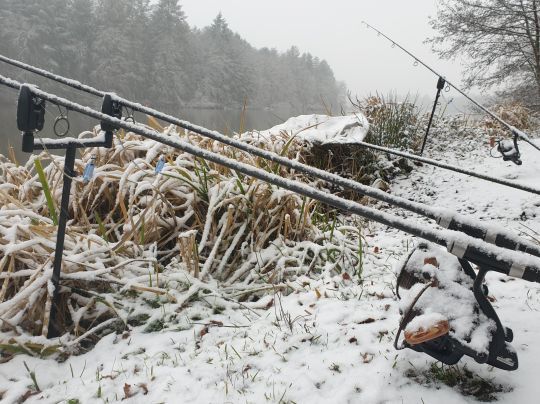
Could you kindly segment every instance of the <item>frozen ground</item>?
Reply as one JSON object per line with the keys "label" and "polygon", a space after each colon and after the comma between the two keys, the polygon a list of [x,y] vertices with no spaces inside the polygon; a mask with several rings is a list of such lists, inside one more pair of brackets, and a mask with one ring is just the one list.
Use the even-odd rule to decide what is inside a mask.
{"label": "frozen ground", "polygon": [[[482,379],[499,391],[485,394],[501,402],[533,403],[540,394],[540,384],[535,380],[540,368],[540,320],[540,286],[496,275],[488,277],[490,293],[496,300],[494,304],[504,324],[512,328],[515,336],[513,344],[519,354],[520,368],[511,373],[488,368],[465,358],[460,365],[460,374],[474,377],[474,383],[449,387],[435,377],[450,379],[451,372],[437,370],[430,358],[411,351],[395,351],[392,343],[399,320],[398,305],[393,292],[395,283],[395,265],[417,240],[401,233],[374,224],[365,229],[364,283],[360,285],[342,276],[320,280],[300,279],[292,285],[297,291],[287,296],[272,295],[258,305],[269,309],[253,309],[247,306],[222,311],[208,308],[209,302],[196,302],[178,314],[178,323],[166,331],[144,333],[144,326],[136,327],[124,335],[110,335],[102,339],[92,351],[84,355],[72,357],[62,363],[20,355],[0,366],[0,391],[5,391],[2,402],[12,403],[27,395],[27,402],[45,402],[94,403],[122,401],[129,403],[178,403],[182,402],[243,403],[279,402],[316,403],[449,403],[478,402],[473,393],[486,389]],[[407,178],[397,179],[392,185],[392,193],[438,206],[453,208],[465,214],[502,224],[518,232],[530,232],[524,225],[540,232],[540,199],[532,195],[423,165]],[[540,154],[523,144],[523,166],[519,167],[486,157],[487,148],[477,150],[474,142],[465,143],[457,150],[451,141],[428,150],[427,156],[458,163],[463,166],[537,185],[540,172]],[[30,372],[34,373],[40,392],[36,394]],[[159,309],[166,315],[168,307],[163,305]]]}

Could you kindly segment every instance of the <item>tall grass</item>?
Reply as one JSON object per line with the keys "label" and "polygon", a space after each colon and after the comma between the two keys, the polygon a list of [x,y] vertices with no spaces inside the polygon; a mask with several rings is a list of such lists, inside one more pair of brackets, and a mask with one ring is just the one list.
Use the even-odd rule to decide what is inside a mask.
{"label": "tall grass", "polygon": [[[370,125],[365,141],[369,143],[394,149],[414,149],[419,147],[425,125],[421,109],[417,104],[417,100],[407,96],[404,100],[398,101],[397,96],[391,94],[387,96],[376,95],[367,97],[361,100],[348,97],[355,113],[360,113],[366,116]],[[377,178],[389,181],[396,173],[409,172],[412,168],[404,159],[397,159],[380,152],[376,152],[364,147],[352,144],[333,144],[331,145],[314,145],[302,154],[304,161],[311,165],[346,177],[367,185],[372,185]],[[327,184],[331,191],[347,198],[362,201],[363,198],[354,192],[333,187]]]}
{"label": "tall grass", "polygon": [[[355,273],[359,265],[357,242],[334,217],[324,219],[324,209],[313,201],[206,161],[130,133],[124,133],[121,139],[117,137],[113,148],[87,150],[75,164],[80,172],[89,156],[96,155],[96,168],[93,180],[86,184],[80,179],[74,179],[62,274],[61,308],[64,332],[76,341],[116,317],[127,318],[129,306],[124,304],[122,293],[153,294],[176,305],[178,311],[197,296],[211,293],[228,301],[257,299],[276,290],[287,290],[289,281],[303,275]],[[0,157],[0,200],[3,210],[0,220],[0,266],[2,285],[0,307],[1,329],[5,338],[42,334],[47,323],[46,308],[50,298],[47,285],[50,280],[56,228],[50,225],[50,208],[43,201],[44,188],[49,188],[51,204],[60,198],[62,175],[62,157],[43,154],[40,159],[53,159],[53,163],[40,168],[31,161],[22,167]],[[245,163],[320,187],[325,185],[294,172],[210,140],[172,127],[162,129],[166,135],[184,140]],[[286,134],[278,134],[268,139],[258,139],[254,136],[245,140],[295,159],[305,150]],[[168,163],[161,174],[156,175],[153,168],[162,154]],[[150,121],[153,127],[160,128],[158,121]],[[313,216],[321,219],[314,224]]]}
{"label": "tall grass", "polygon": [[377,145],[397,149],[416,149],[423,133],[422,111],[418,105],[417,98],[411,98],[408,94],[403,100],[399,100],[397,95],[391,93],[385,96],[378,94],[373,96],[369,96],[362,100],[351,101],[352,104],[365,114],[370,124],[370,129],[366,138],[367,142]]}

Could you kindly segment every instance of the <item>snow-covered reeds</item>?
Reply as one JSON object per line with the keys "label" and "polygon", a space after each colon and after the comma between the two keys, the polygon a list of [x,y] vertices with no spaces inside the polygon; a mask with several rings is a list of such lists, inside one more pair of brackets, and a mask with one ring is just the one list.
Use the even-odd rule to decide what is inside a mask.
{"label": "snow-covered reeds", "polygon": [[[61,279],[60,309],[64,335],[56,345],[74,345],[103,328],[125,329],[139,299],[156,299],[181,309],[194,299],[212,296],[218,302],[254,303],[268,293],[295,289],[293,282],[299,276],[327,273],[360,273],[359,230],[331,220],[332,226],[317,226],[311,218],[327,214],[319,204],[268,184],[130,133],[118,132],[113,148],[82,151],[75,170],[81,173],[91,156],[95,156],[96,166],[93,179],[85,184],[81,177],[74,178]],[[56,236],[53,207],[61,197],[63,158],[44,153],[39,156],[31,156],[26,164],[20,166],[15,160],[0,156],[0,343],[31,351],[30,347],[50,347],[43,336],[46,332],[53,288],[51,283],[52,265]],[[162,130],[169,136],[181,137],[208,149],[278,174],[325,187],[282,167],[171,126]],[[259,146],[268,148],[293,158],[302,158],[303,147],[284,133],[273,139],[247,139]],[[167,162],[162,172],[157,172],[155,167],[161,157]],[[156,121],[148,121],[155,128],[160,126]]]}
{"label": "snow-covered reeds", "polygon": [[369,96],[362,100],[351,100],[352,105],[364,113],[368,120],[370,125],[370,129],[366,138],[367,142],[382,146],[398,149],[415,149],[420,146],[424,128],[426,123],[422,121],[423,112],[415,98],[411,98],[407,95],[403,100],[398,99],[397,95],[391,93],[386,96],[379,94]]}
{"label": "snow-covered reeds", "polygon": [[[303,136],[302,132],[318,125],[315,124],[304,129],[298,129],[293,132],[302,137],[307,137],[307,147],[299,149],[294,141],[292,147],[297,157],[309,165],[331,172],[367,185],[371,185],[387,190],[387,182],[400,173],[412,171],[412,167],[404,158],[396,158],[369,149],[357,144],[354,138],[350,138],[349,134],[337,133],[336,141],[319,141],[313,142],[309,140],[312,136]],[[414,149],[419,143],[421,139],[421,133],[427,123],[423,116],[421,110],[414,99],[407,98],[402,101],[398,101],[396,96],[391,94],[387,98],[379,95],[368,97],[362,100],[349,98],[350,104],[353,111],[346,114],[342,109],[343,118],[354,117],[362,128],[369,127],[364,141],[377,145],[397,149]],[[365,198],[356,192],[328,185],[329,189],[334,193],[346,198],[363,202]],[[291,140],[290,133],[284,132],[286,139]],[[291,122],[291,126],[295,126],[295,122]]]}
{"label": "snow-covered reeds", "polygon": [[[537,117],[532,110],[519,101],[506,101],[501,103],[496,104],[491,107],[492,112],[493,112],[511,125],[526,131],[538,129]],[[502,137],[509,138],[512,134],[503,125],[487,115],[480,124],[486,129],[488,135],[497,139]]]}

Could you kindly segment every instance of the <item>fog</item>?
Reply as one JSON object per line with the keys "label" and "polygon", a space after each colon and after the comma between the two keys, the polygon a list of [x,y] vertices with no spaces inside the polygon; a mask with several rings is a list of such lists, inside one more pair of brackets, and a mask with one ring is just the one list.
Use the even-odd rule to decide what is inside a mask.
{"label": "fog", "polygon": [[431,52],[430,45],[422,43],[434,33],[429,26],[428,16],[436,17],[436,0],[417,0],[413,1],[393,0],[370,1],[335,0],[331,2],[319,0],[274,0],[270,2],[237,0],[183,0],[182,5],[190,24],[200,27],[207,26],[218,12],[222,12],[232,30],[237,32],[254,46],[276,48],[283,51],[294,45],[327,61],[333,69],[337,79],[345,81],[350,90],[361,95],[376,92],[386,92],[394,90],[401,94],[410,93],[422,95],[434,95],[437,77],[421,66],[414,67],[411,59],[371,30],[366,29],[360,21],[365,20],[399,42],[406,48],[431,65],[453,82],[460,83],[461,65],[459,61],[449,61],[441,60]]}

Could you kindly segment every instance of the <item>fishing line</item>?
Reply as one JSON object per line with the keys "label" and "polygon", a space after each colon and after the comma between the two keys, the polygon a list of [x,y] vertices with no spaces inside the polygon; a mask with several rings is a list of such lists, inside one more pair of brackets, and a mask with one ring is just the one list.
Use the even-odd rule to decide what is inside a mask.
{"label": "fishing line", "polygon": [[[133,111],[141,112],[149,115],[212,139],[247,152],[292,168],[289,164],[290,160],[277,155],[270,157],[270,153],[266,153],[257,147],[249,145],[245,142],[237,141],[216,131],[211,131],[207,129],[176,118],[158,111],[127,100],[114,94],[113,99],[117,102]],[[102,97],[107,93],[84,84],[78,81],[66,78],[36,67],[0,55],[0,61],[4,62],[69,86],[76,89],[98,96]],[[540,190],[527,186],[485,175],[481,175],[469,170],[464,170],[457,167],[430,159],[425,159],[422,162],[467,175],[473,176],[483,180],[518,189],[540,195]],[[386,152],[396,154],[406,158],[414,159],[414,156],[389,149],[385,149]],[[308,172],[302,171],[319,178],[321,178],[314,170],[312,166]],[[322,178],[330,182],[337,182],[336,178],[328,180],[328,173],[323,171],[326,178]],[[354,190],[360,193],[365,193],[365,191],[359,191],[355,186]],[[362,143],[366,148],[371,146],[367,143]],[[349,188],[346,184],[338,184]],[[401,46],[396,43],[396,46]]]}
{"label": "fishing line", "polygon": [[[143,113],[230,146],[251,154],[325,181],[354,191],[360,194],[395,205],[423,216],[433,219],[440,225],[447,228],[464,232],[474,237],[485,239],[494,244],[518,250],[529,251],[535,255],[540,256],[540,247],[502,230],[497,230],[497,236],[493,238],[493,227],[479,222],[473,221],[461,215],[391,195],[377,189],[320,169],[315,168],[275,153],[226,136],[216,131],[212,131],[179,119],[156,110],[122,98],[116,95],[104,92],[74,80],[59,76],[52,73],[0,55],[0,61],[13,65],[87,93],[102,97],[109,94],[114,101],[135,111]],[[540,193],[537,189],[533,193]]]}
{"label": "fishing line", "polygon": [[526,185],[517,183],[500,178],[490,176],[465,169],[452,165],[435,160],[404,152],[364,142],[357,142],[352,145],[356,145],[379,151],[398,156],[411,160],[420,162],[444,169],[480,179],[517,189],[538,195],[540,195],[540,190]]}
{"label": "fishing line", "polygon": [[447,84],[484,112],[490,116],[510,131],[513,135],[530,144],[531,146],[540,151],[540,146],[536,145],[529,137],[527,134],[508,123],[484,106],[472,98],[462,90],[451,82],[422,60],[406,49],[401,45],[385,34],[365,21],[360,21],[367,28],[377,32],[378,36],[382,36],[391,43],[394,47],[396,46],[412,58],[416,64],[420,64],[437,76],[444,79]]}
{"label": "fishing line", "polygon": [[[122,120],[70,101],[31,86],[25,85],[26,89],[39,98],[65,107],[105,123],[111,127],[121,128],[190,154],[249,176],[334,207],[400,230],[446,247],[451,254],[469,261],[479,266],[486,266],[495,271],[529,281],[540,282],[540,260],[529,255],[495,246],[455,231],[433,229],[360,204],[322,191],[300,182],[279,176],[256,167],[251,166],[199,147],[185,141],[172,138],[143,126],[126,122]],[[0,75],[0,84],[16,89],[21,89],[22,84]]]}

